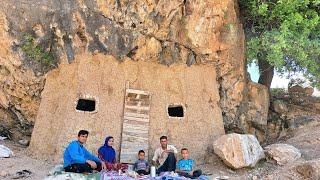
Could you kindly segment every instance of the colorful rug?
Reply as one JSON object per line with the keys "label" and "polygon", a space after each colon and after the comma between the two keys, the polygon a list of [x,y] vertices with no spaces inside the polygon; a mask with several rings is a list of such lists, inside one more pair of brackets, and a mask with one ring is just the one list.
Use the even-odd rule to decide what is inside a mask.
{"label": "colorful rug", "polygon": [[[189,180],[189,178],[179,176],[175,173],[168,173],[170,172],[163,173],[159,176],[154,177],[154,178],[149,175],[141,176],[136,177],[136,178],[128,176],[127,174],[123,174],[119,175],[119,173],[115,171],[103,171],[99,173],[81,174],[83,173],[73,173],[61,171],[54,171],[52,175],[45,178],[45,180]],[[208,180],[210,179],[205,176],[200,176],[200,177],[196,179],[200,180]]]}

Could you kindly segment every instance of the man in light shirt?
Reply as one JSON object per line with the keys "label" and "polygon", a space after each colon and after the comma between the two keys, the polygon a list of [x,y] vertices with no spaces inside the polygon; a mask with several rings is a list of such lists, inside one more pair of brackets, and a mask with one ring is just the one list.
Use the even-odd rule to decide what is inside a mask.
{"label": "man in light shirt", "polygon": [[168,145],[168,141],[166,136],[162,136],[161,135],[160,140],[161,147],[157,148],[152,159],[153,163],[153,165],[158,166],[157,173],[158,174],[162,173],[160,172],[164,172],[168,171],[171,172],[171,171],[175,171],[176,167],[176,159],[175,155],[176,155],[178,151],[177,150],[173,145]]}

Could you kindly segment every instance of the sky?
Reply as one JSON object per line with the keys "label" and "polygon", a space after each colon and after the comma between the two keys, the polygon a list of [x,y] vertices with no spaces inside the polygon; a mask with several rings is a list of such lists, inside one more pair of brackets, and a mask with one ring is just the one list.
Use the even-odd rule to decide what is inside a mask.
{"label": "sky", "polygon": [[[275,72],[275,74],[272,81],[271,88],[283,88],[287,89],[288,84],[290,80],[290,79],[285,76],[281,77],[279,73]],[[259,76],[259,70],[257,65],[253,63],[249,65],[248,66],[248,72],[250,73],[251,79],[252,81],[257,82],[258,82]],[[313,94],[315,96],[320,96],[320,91],[316,89],[315,90]],[[304,77],[300,74],[298,74],[293,77],[298,78],[304,79]]]}

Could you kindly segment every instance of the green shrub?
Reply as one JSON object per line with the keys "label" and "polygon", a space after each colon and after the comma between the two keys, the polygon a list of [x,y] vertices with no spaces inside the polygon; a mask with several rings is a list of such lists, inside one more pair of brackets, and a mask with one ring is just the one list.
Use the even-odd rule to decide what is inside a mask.
{"label": "green shrub", "polygon": [[25,35],[23,38],[23,42],[21,48],[22,50],[29,59],[40,63],[44,65],[45,66],[49,66],[53,64],[54,62],[54,57],[52,53],[50,52],[45,51],[45,49],[39,45],[38,46],[35,42],[35,38],[33,36],[29,35]]}
{"label": "green shrub", "polygon": [[272,96],[277,96],[282,95],[286,93],[286,89],[284,88],[272,88],[271,87],[270,92]]}

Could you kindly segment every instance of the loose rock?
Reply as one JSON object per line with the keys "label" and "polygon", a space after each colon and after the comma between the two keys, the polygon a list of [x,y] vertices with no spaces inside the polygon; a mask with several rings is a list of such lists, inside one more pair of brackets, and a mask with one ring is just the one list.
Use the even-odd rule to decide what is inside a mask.
{"label": "loose rock", "polygon": [[4,170],[0,171],[0,177],[5,177],[9,174],[5,171]]}
{"label": "loose rock", "polygon": [[2,157],[7,158],[8,158],[13,155],[13,152],[7,147],[3,145],[0,145],[0,158],[4,158]]}
{"label": "loose rock", "polygon": [[273,102],[273,107],[275,111],[276,112],[282,114],[286,113],[287,111],[288,113],[288,108],[284,102],[280,100],[277,100]]}
{"label": "loose rock", "polygon": [[254,167],[258,161],[265,157],[263,150],[255,136],[251,135],[244,135],[233,133],[232,134],[224,135],[215,141],[213,145],[214,151],[225,163],[227,165],[232,168],[237,169],[245,167]]}
{"label": "loose rock", "polygon": [[297,165],[294,169],[299,175],[303,177],[303,179],[320,179],[320,159],[315,160],[309,161],[308,161],[304,163]]}
{"label": "loose rock", "polygon": [[280,165],[284,165],[288,163],[292,162],[300,158],[301,156],[301,155],[300,151],[296,148],[290,145],[286,144],[273,144],[271,145],[270,145],[265,148],[266,150],[266,155],[270,158],[276,161],[276,163]]}
{"label": "loose rock", "polygon": [[24,146],[28,146],[30,141],[25,139],[21,139],[23,140],[19,140],[18,143]]}

